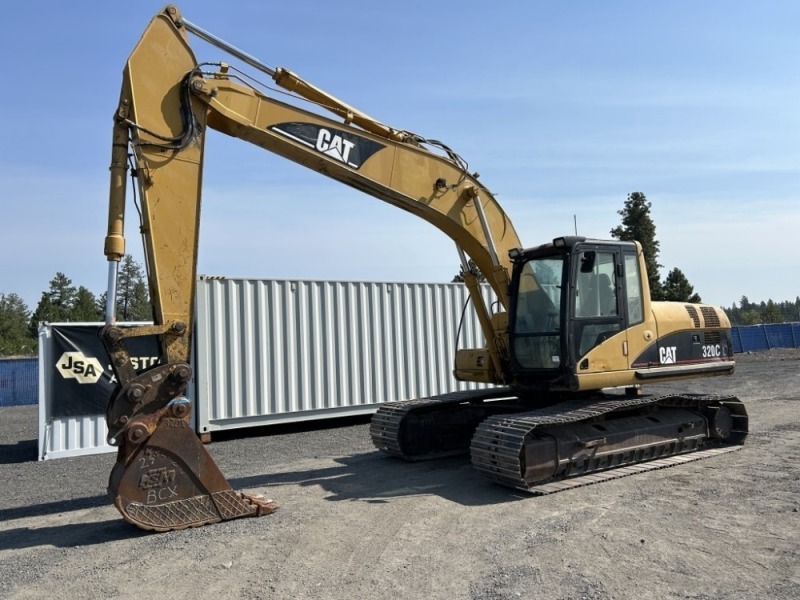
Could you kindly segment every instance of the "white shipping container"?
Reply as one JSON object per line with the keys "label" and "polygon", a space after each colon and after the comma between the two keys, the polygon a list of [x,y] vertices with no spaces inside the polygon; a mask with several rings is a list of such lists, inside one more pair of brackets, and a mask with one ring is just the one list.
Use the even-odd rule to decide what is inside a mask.
{"label": "white shipping container", "polygon": [[[452,375],[459,321],[469,295],[464,284],[260,280],[201,278],[197,290],[196,356],[197,425],[199,434],[234,428],[374,412],[384,402],[438,394],[477,386],[456,381]],[[474,310],[467,306],[458,347],[482,347],[484,342]],[[485,301],[494,301],[490,286],[484,286]]]}

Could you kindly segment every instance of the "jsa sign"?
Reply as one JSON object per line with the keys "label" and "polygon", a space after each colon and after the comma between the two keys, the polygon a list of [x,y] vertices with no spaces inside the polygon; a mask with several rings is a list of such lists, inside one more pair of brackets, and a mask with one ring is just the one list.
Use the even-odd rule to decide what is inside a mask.
{"label": "jsa sign", "polygon": [[93,384],[97,382],[103,373],[103,368],[98,359],[91,357],[87,357],[83,353],[79,352],[65,352],[57,362],[56,367],[63,377],[67,379],[75,379],[78,383],[85,384]]}
{"label": "jsa sign", "polygon": [[[48,366],[51,395],[53,399],[52,413],[54,417],[98,415],[104,414],[109,400],[116,388],[116,379],[107,359],[107,353],[97,335],[103,324],[80,325],[76,324],[53,324],[51,328],[52,352],[52,363]],[[133,337],[125,343],[130,353],[131,364],[137,372],[155,365],[158,360],[158,345],[154,337]]]}

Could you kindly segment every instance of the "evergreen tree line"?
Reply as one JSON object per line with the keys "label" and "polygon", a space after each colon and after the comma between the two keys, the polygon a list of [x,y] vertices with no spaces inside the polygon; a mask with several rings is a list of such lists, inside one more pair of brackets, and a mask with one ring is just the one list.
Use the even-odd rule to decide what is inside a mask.
{"label": "evergreen tree line", "polygon": [[[39,324],[43,322],[57,323],[68,322],[96,322],[104,320],[107,301],[105,292],[97,296],[84,286],[74,286],[72,281],[63,272],[58,272],[49,283],[49,289],[44,291],[36,308],[31,312],[22,299],[15,293],[0,293],[0,356],[33,356],[37,353]],[[129,255],[125,255],[120,263],[117,290],[116,314],[119,321],[148,321],[153,319],[149,298],[148,288],[142,267]]]}
{"label": "evergreen tree line", "polygon": [[742,297],[738,305],[734,302],[732,306],[724,309],[734,325],[747,325],[769,323],[800,322],[800,295],[793,301],[775,302],[771,299],[757,303],[750,302],[746,295]]}

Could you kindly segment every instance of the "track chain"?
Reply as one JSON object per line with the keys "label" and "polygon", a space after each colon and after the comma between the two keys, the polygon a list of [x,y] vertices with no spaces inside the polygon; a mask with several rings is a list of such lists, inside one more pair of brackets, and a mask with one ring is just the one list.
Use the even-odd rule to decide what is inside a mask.
{"label": "track chain", "polygon": [[370,434],[374,445],[381,451],[394,456],[406,459],[410,458],[403,447],[402,435],[402,425],[405,418],[413,412],[420,412],[430,410],[446,410],[461,404],[514,396],[509,386],[485,389],[466,390],[429,397],[409,400],[390,402],[383,404],[372,418],[370,426]]}
{"label": "track chain", "polygon": [[[600,399],[588,405],[586,401],[572,401],[533,411],[489,417],[480,424],[472,440],[471,451],[473,466],[484,476],[502,485],[536,493],[550,493],[573,487],[590,484],[647,470],[666,467],[679,462],[689,462],[689,458],[675,462],[675,457],[661,456],[650,465],[646,463],[634,464],[602,472],[595,472],[569,479],[553,480],[532,486],[524,480],[525,467],[522,463],[523,450],[527,436],[536,428],[576,423],[597,418],[610,413],[659,405],[674,407],[698,408],[716,403],[727,406],[734,417],[734,429],[727,446],[742,443],[747,434],[747,415],[741,402],[733,396],[687,395],[667,395],[661,396],[628,398],[619,400]],[[697,460],[711,454],[706,451],[699,451],[686,456],[695,456]]]}

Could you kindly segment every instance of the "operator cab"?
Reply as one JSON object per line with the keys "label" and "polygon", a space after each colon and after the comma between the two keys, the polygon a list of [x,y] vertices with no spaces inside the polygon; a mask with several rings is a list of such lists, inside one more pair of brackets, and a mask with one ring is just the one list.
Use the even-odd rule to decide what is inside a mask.
{"label": "operator cab", "polygon": [[576,236],[567,236],[534,248],[511,250],[510,255],[514,265],[512,278],[509,329],[511,358],[515,381],[524,386],[552,389],[577,389],[577,373],[589,364],[583,357],[592,349],[631,326],[642,322],[644,315],[641,268],[636,244],[632,242],[594,240]]}

